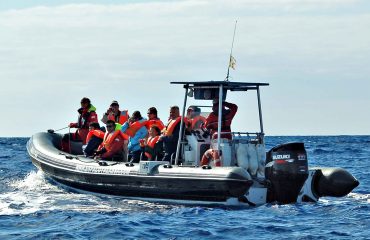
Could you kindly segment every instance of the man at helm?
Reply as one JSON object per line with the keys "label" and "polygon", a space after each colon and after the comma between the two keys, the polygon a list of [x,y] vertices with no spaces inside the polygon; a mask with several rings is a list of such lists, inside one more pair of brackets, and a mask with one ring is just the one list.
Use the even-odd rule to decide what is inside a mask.
{"label": "man at helm", "polygon": [[[230,127],[233,119],[237,111],[238,107],[237,105],[224,101],[226,102],[222,102],[222,111],[221,128],[221,132],[225,134],[221,134],[221,138],[226,138],[231,139],[232,137],[230,133],[231,133],[231,127]],[[210,113],[205,122],[204,126],[209,130],[212,137],[215,138],[217,137],[218,125],[219,103],[217,98],[213,102],[212,112]]]}

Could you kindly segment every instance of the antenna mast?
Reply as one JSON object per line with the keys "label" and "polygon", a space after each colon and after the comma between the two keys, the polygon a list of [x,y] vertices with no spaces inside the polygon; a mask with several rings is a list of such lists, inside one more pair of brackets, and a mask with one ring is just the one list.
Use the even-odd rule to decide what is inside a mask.
{"label": "antenna mast", "polygon": [[234,69],[235,69],[235,64],[236,62],[233,56],[232,55],[233,48],[235,36],[237,23],[237,19],[235,22],[235,23],[233,36],[231,50],[229,59],[229,63],[227,73],[227,77],[226,75],[225,81],[229,81],[229,77],[230,67]]}

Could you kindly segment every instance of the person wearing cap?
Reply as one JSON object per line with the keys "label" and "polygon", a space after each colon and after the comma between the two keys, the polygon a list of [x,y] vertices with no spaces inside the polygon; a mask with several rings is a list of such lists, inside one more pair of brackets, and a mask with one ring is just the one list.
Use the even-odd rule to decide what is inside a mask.
{"label": "person wearing cap", "polygon": [[70,152],[69,145],[69,140],[76,141],[82,141],[83,145],[87,144],[86,143],[86,138],[88,134],[89,130],[89,127],[90,123],[94,122],[98,122],[98,117],[96,113],[96,109],[91,103],[90,99],[86,97],[85,97],[81,99],[81,106],[82,107],[77,110],[79,114],[78,118],[78,122],[70,123],[69,126],[71,128],[77,128],[76,132],[70,135],[69,134],[65,134],[62,139],[62,150],[68,152]]}
{"label": "person wearing cap", "polygon": [[129,136],[127,149],[128,147],[128,160],[132,162],[138,163],[140,161],[140,157],[142,152],[142,150],[140,146],[140,139],[146,138],[148,132],[145,126],[146,120],[146,119],[142,117],[140,112],[139,111],[135,111],[132,115],[128,122],[127,122],[123,125],[121,129],[122,133]]}
{"label": "person wearing cap", "polygon": [[[224,101],[226,102],[222,102],[222,119],[221,132],[225,133],[226,131],[226,134],[221,134],[221,138],[226,138],[231,139],[232,137],[230,133],[231,133],[231,124],[234,117],[237,111],[238,107],[236,104],[231,103]],[[204,124],[205,128],[209,130],[212,137],[216,137],[218,129],[218,121],[219,103],[217,99],[213,101],[213,104],[212,111],[207,118]]]}
{"label": "person wearing cap", "polygon": [[120,111],[118,102],[114,100],[110,105],[110,106],[106,112],[104,114],[101,120],[102,122],[106,124],[107,122],[107,120],[112,120],[121,125],[123,125],[128,120],[130,116],[129,115],[128,110],[121,110]]}
{"label": "person wearing cap", "polygon": [[112,120],[107,120],[106,127],[107,131],[104,136],[103,142],[95,153],[95,155],[94,159],[102,159],[107,160],[122,161],[123,159],[123,148],[124,140],[120,131],[121,130],[116,130],[116,123]]}
{"label": "person wearing cap", "polygon": [[157,126],[161,131],[164,127],[164,125],[162,121],[158,118],[157,114],[157,109],[154,107],[150,107],[147,112],[148,119],[145,125],[148,130],[149,131],[152,126]]}

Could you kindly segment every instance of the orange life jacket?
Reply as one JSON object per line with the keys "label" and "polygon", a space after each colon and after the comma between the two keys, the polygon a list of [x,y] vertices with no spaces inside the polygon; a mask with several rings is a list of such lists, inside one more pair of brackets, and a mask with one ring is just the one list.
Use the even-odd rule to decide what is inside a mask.
{"label": "orange life jacket", "polygon": [[107,151],[110,151],[111,149],[111,145],[114,140],[121,135],[121,131],[117,130],[116,130],[112,133],[110,133],[106,132],[104,136],[104,139],[102,145]]}
{"label": "orange life jacket", "polygon": [[135,121],[134,123],[130,124],[130,126],[126,129],[124,133],[131,137],[134,137],[136,133],[139,129],[145,125],[146,121],[145,119],[140,119],[142,120]]}
{"label": "orange life jacket", "polygon": [[[181,121],[181,116],[177,117],[174,121],[173,119],[169,120],[169,121],[164,132],[165,135],[168,136],[172,136],[174,130],[178,123],[179,124]],[[185,119],[184,120],[185,122]]]}
{"label": "orange life jacket", "polygon": [[120,111],[120,115],[118,121],[118,123],[117,120],[114,115],[110,115],[108,116],[108,120],[111,120],[117,123],[121,124],[121,125],[127,121],[129,117],[128,110],[122,110],[124,111]]}
{"label": "orange life jacket", "polygon": [[105,134],[103,131],[99,130],[90,130],[86,138],[86,142],[87,144],[90,140],[92,136],[95,136],[101,139],[103,139]]}
{"label": "orange life jacket", "polygon": [[202,124],[206,122],[206,118],[200,115],[196,116],[191,120],[191,129],[198,129],[200,128]]}
{"label": "orange life jacket", "polygon": [[[150,137],[148,138],[146,147],[150,149],[150,150],[154,150],[155,144],[157,143],[160,136],[155,136],[157,137]],[[145,155],[147,158],[152,160],[152,154],[149,154],[151,153],[145,151]]]}
{"label": "orange life jacket", "polygon": [[165,126],[164,126],[163,122],[159,119],[150,119],[152,120],[147,120],[145,124],[146,128],[149,129],[153,126],[157,126],[160,130],[164,129]]}

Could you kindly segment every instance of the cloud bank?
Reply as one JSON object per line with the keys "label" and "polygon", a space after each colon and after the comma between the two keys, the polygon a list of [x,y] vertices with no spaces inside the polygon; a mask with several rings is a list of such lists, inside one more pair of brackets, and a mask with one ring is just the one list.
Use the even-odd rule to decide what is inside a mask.
{"label": "cloud bank", "polygon": [[[97,107],[100,117],[112,99],[116,99],[132,112],[138,110],[145,112],[147,108],[153,105],[159,108],[161,118],[166,119],[169,106],[175,104],[182,105],[183,91],[169,85],[169,81],[224,80],[226,73],[234,24],[238,20],[233,56],[237,59],[237,70],[231,72],[233,81],[270,82],[271,86],[262,93],[266,134],[369,134],[370,113],[362,111],[370,102],[367,92],[370,88],[368,63],[370,59],[370,16],[367,12],[367,3],[362,1],[288,1],[280,0],[275,1],[203,1],[147,2],[120,4],[84,4],[48,5],[0,11],[0,78],[2,83],[0,105],[5,116],[12,116],[19,111],[27,115],[27,123],[11,118],[3,119],[1,134],[5,136],[29,136],[36,131],[61,127],[76,118],[75,110],[82,96],[90,96]],[[234,124],[235,130],[242,130],[247,123],[249,131],[256,128],[258,122],[247,120],[256,113],[254,104],[243,102],[238,103],[241,107]],[[230,101],[240,101],[240,96],[230,97]],[[20,125],[25,127],[17,130]]]}

